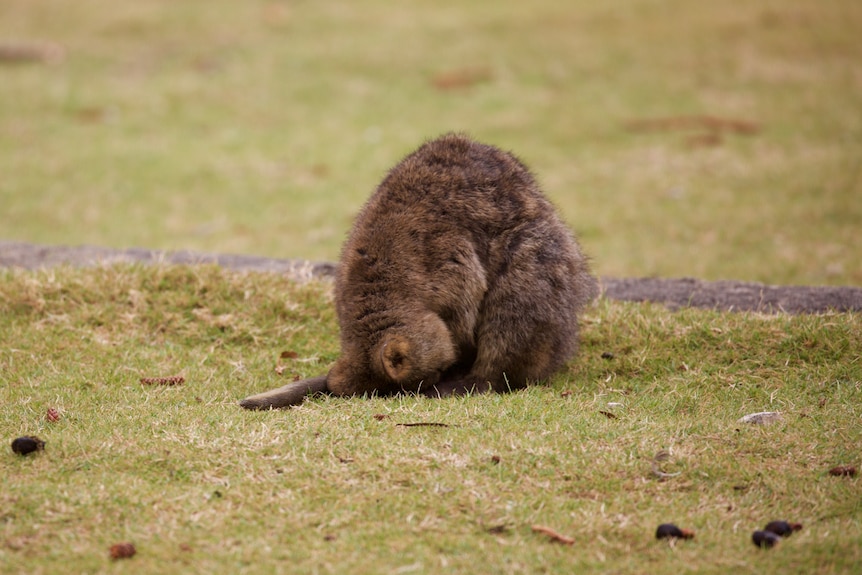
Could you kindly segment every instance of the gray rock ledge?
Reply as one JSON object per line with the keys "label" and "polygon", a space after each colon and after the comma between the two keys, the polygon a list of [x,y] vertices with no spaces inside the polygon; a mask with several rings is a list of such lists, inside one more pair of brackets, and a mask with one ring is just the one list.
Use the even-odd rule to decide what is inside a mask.
{"label": "gray rock ledge", "polygon": [[[779,286],[737,281],[706,281],[690,278],[613,278],[605,277],[601,279],[603,296],[613,300],[662,303],[673,309],[692,307],[731,311],[752,311],[764,313],[789,313],[862,312],[862,288],[847,286]],[[298,281],[333,278],[336,267],[333,263],[268,258],[244,255],[214,254],[186,251],[173,252],[143,249],[114,249],[90,246],[50,246],[0,240],[0,267],[34,269],[63,265],[84,267],[118,263],[171,264],[179,265],[212,264],[236,270],[278,273]]]}

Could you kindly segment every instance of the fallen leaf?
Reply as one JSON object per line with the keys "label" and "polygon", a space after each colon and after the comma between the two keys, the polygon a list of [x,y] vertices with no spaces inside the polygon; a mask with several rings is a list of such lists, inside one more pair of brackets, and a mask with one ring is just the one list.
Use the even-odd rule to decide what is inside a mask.
{"label": "fallen leaf", "polygon": [[0,45],[0,64],[41,63],[45,63],[52,64],[62,62],[65,58],[65,51],[63,47],[57,44],[51,43],[4,43]]}
{"label": "fallen leaf", "polygon": [[769,424],[773,423],[782,419],[782,414],[779,412],[758,412],[750,414],[744,416],[737,421],[740,423],[746,423],[758,425]]}
{"label": "fallen leaf", "polygon": [[436,74],[432,79],[432,83],[437,90],[445,91],[472,87],[474,85],[487,81],[491,78],[491,73],[487,68],[481,67],[466,67]]}
{"label": "fallen leaf", "polygon": [[752,135],[758,133],[761,128],[759,124],[751,121],[705,115],[693,115],[691,116],[679,116],[634,120],[626,122],[626,128],[631,131],[639,132],[650,131],[697,130],[705,130],[711,132],[730,132],[745,135]]}
{"label": "fallen leaf", "polygon": [[715,147],[723,144],[723,138],[720,133],[712,132],[702,134],[694,135],[687,138],[685,142],[688,147],[693,148]]}

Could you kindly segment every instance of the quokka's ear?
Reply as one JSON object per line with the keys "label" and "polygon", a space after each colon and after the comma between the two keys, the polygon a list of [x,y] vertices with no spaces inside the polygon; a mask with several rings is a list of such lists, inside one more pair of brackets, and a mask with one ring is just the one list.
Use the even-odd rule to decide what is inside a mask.
{"label": "quokka's ear", "polygon": [[381,342],[379,352],[382,365],[385,372],[395,382],[403,382],[411,373],[414,367],[414,361],[412,357],[412,346],[406,338],[398,335],[390,335]]}

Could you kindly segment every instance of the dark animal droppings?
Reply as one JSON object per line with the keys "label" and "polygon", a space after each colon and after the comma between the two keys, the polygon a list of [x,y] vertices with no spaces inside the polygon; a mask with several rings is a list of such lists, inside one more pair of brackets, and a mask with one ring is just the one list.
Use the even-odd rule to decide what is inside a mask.
{"label": "dark animal droppings", "polygon": [[678,528],[676,525],[668,523],[659,525],[656,531],[656,539],[672,538],[689,539],[694,538],[694,532]]}
{"label": "dark animal droppings", "polygon": [[11,446],[14,453],[21,455],[27,455],[33,452],[44,449],[45,442],[37,437],[33,436],[23,436],[12,441]]}
{"label": "dark animal droppings", "polygon": [[794,531],[798,531],[802,529],[802,524],[796,523],[791,523],[786,521],[778,520],[776,521],[771,521],[765,526],[764,531],[770,532],[782,537],[786,537],[792,535]]}
{"label": "dark animal droppings", "polygon": [[856,467],[849,465],[843,465],[837,466],[829,470],[829,474],[833,476],[838,476],[855,477],[857,473]]}
{"label": "dark animal droppings", "polygon": [[771,548],[781,541],[781,537],[769,531],[755,531],[752,535],[752,540],[755,546],[762,548]]}

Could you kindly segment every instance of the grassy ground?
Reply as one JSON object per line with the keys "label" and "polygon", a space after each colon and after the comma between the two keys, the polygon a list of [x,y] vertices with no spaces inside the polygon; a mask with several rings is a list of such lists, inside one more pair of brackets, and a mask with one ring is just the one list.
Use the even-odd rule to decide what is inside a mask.
{"label": "grassy ground", "polygon": [[[446,130],[463,130],[518,153],[532,166],[605,275],[691,276],[809,284],[862,284],[862,63],[862,5],[856,0],[762,0],[710,3],[675,0],[489,2],[440,0],[344,2],[204,1],[4,0],[0,25],[2,46],[56,45],[43,51],[48,63],[27,63],[0,57],[0,236],[37,242],[218,251],[332,260],[354,213],[388,168],[423,140]],[[707,128],[677,121],[702,114],[723,119]],[[639,130],[631,121],[671,119]]]}
{"label": "grassy ground", "polygon": [[[862,318],[855,314],[791,317],[687,311],[672,313],[658,306],[600,302],[585,315],[582,354],[547,385],[508,395],[432,400],[419,398],[317,399],[291,411],[243,412],[235,403],[241,396],[324,371],[339,351],[328,285],[294,285],[274,275],[237,274],[212,268],[120,267],[106,269],[0,273],[0,436],[7,442],[21,434],[36,434],[47,442],[45,451],[26,457],[0,453],[0,573],[106,572],[295,573],[675,573],[852,573],[862,562],[861,478],[832,477],[826,472],[839,463],[859,466],[862,441]],[[776,517],[802,522],[804,529],[769,552],[754,548],[750,533]],[[697,532],[694,540],[671,545],[654,539],[655,526],[668,520]],[[742,415],[765,410],[782,412],[784,419],[767,427],[737,423]],[[108,559],[110,545],[131,540],[139,552],[129,562]],[[141,385],[139,378],[184,375],[186,383],[174,387]],[[530,529],[545,524],[576,541],[565,547]],[[674,476],[662,479],[653,474],[654,458],[661,449],[671,453],[656,469]],[[60,412],[59,422],[45,419],[49,407]],[[409,426],[405,423],[439,423],[447,426]]]}
{"label": "grassy ground", "polygon": [[[235,403],[242,396],[324,371],[339,352],[328,286],[296,286],[272,275],[242,275],[209,268],[121,268],[0,273],[0,439],[34,433],[47,441],[46,451],[27,457],[0,453],[0,572],[404,573],[547,572],[852,573],[862,562],[860,479],[828,476],[832,465],[861,463],[862,319],[856,314],[793,317],[664,310],[660,307],[601,302],[585,317],[583,353],[547,385],[510,395],[432,401],[410,397],[361,400],[317,399],[289,412],[243,413]],[[40,242],[235,252],[332,260],[356,210],[391,165],[428,136],[459,129],[517,152],[529,163],[584,243],[600,274],[734,278],[779,283],[862,284],[862,67],[862,4],[854,0],[694,3],[677,0],[486,2],[369,2],[4,0],[0,14],[0,237]],[[749,534],[775,517],[803,522],[805,529],[769,552],[754,549]],[[654,527],[667,520],[697,531],[695,540],[671,545],[653,540]],[[738,424],[740,416],[762,410],[781,410],[784,419],[767,427]],[[108,548],[119,541],[133,541],[139,553],[128,562],[110,562]],[[180,374],[187,381],[174,387],[140,385],[139,379]],[[576,540],[565,547],[531,530],[544,524]]]}

